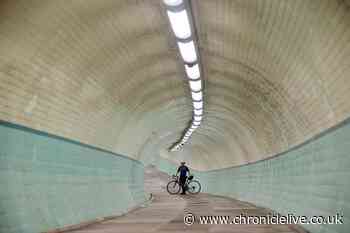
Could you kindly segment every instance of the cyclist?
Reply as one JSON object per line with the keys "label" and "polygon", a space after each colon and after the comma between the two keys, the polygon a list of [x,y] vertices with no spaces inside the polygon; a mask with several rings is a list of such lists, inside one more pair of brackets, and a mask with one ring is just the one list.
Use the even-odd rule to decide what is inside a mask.
{"label": "cyclist", "polygon": [[185,164],[185,162],[181,162],[181,165],[178,167],[176,175],[178,175],[178,173],[180,173],[179,182],[179,183],[182,188],[182,193],[180,194],[184,195],[186,194],[185,185],[187,177],[187,172],[189,176],[190,175],[190,171],[188,167]]}

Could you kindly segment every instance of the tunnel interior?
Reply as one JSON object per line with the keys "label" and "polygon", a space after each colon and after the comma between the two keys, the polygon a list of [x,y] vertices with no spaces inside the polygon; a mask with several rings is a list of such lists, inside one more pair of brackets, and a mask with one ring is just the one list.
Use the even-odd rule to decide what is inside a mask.
{"label": "tunnel interior", "polygon": [[168,174],[174,174],[180,161],[185,161],[202,184],[203,192],[230,197],[275,210],[284,214],[291,212],[300,215],[333,215],[339,213],[344,217],[344,225],[308,225],[304,228],[313,233],[348,233],[350,226],[350,42],[350,2],[346,0],[189,0],[201,60],[204,102],[203,122],[180,152],[168,149],[180,138],[192,117],[191,95],[181,57],[167,17],[165,3],[160,0],[77,0],[71,1],[5,0],[0,3],[0,232],[44,232],[98,218],[124,214],[145,202],[150,196],[144,188],[144,167],[151,165]]}

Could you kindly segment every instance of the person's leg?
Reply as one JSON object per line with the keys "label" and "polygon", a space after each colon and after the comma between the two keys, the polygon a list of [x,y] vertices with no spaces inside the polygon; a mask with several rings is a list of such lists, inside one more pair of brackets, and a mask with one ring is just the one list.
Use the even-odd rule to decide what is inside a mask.
{"label": "person's leg", "polygon": [[182,188],[182,193],[180,194],[186,194],[186,193],[185,190],[186,192],[185,188],[186,178],[188,177],[184,176],[181,176],[180,179],[180,184]]}

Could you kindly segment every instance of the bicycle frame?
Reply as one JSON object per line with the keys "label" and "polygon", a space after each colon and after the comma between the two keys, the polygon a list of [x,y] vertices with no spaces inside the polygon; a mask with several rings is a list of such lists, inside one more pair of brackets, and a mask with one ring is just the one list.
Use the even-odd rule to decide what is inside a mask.
{"label": "bicycle frame", "polygon": [[[189,191],[192,194],[196,194],[200,192],[201,188],[201,183],[200,185],[199,181],[193,179],[193,175],[191,178],[187,177],[187,178],[184,185],[185,191]],[[169,190],[169,184],[171,184],[173,182],[179,186],[179,189],[181,185],[180,184],[179,176],[173,175],[172,174],[171,180],[168,182],[167,187],[167,191],[171,194],[175,194],[179,192],[173,193],[170,191]],[[197,188],[199,189],[194,189],[195,186],[190,187],[192,182],[198,185]],[[180,192],[180,189],[179,190]]]}
{"label": "bicycle frame", "polygon": [[[181,176],[174,175],[172,175],[172,180],[176,181],[179,185],[180,183],[179,179],[180,177]],[[188,188],[188,184],[189,184],[191,180],[187,179],[189,178],[187,177],[184,185],[187,189]]]}

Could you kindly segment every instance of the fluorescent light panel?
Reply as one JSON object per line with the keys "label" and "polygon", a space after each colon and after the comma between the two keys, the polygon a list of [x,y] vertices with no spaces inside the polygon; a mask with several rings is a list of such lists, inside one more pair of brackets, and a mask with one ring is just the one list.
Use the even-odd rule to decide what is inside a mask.
{"label": "fluorescent light panel", "polygon": [[177,6],[183,3],[183,0],[163,0],[164,3],[169,6]]}
{"label": "fluorescent light panel", "polygon": [[185,67],[186,73],[189,79],[199,79],[200,77],[200,72],[198,63],[196,64],[191,66],[186,64],[185,63]]}
{"label": "fluorescent light panel", "polygon": [[201,122],[195,121],[194,120],[192,124],[195,126],[198,126],[202,123]]}
{"label": "fluorescent light panel", "polygon": [[186,10],[181,10],[183,11],[177,12],[167,11],[168,16],[170,21],[171,26],[176,37],[181,39],[185,39],[190,37],[191,35],[191,29],[188,17]]}
{"label": "fluorescent light panel", "polygon": [[193,100],[197,101],[201,101],[203,96],[202,97],[202,92],[191,92],[192,98]]}
{"label": "fluorescent light panel", "polygon": [[[177,151],[181,149],[184,145],[190,138],[192,134],[199,126],[203,117],[203,100],[202,85],[200,77],[200,68],[198,63],[196,63],[198,58],[196,49],[194,41],[191,38],[192,34],[192,30],[189,18],[189,15],[186,9],[181,10],[175,12],[171,11],[171,7],[177,7],[185,3],[183,0],[162,0],[169,8],[167,12],[172,29],[175,35],[179,40],[177,41],[180,52],[182,58],[185,63],[185,68],[191,90],[191,94],[193,101],[193,114],[194,114],[190,129],[189,127],[180,142],[178,142],[172,149],[172,151]],[[184,39],[191,39],[188,41],[184,43]]]}
{"label": "fluorescent light panel", "polygon": [[195,92],[196,92],[200,91],[202,87],[201,82],[201,80],[196,80],[198,81],[189,81],[191,90]]}
{"label": "fluorescent light panel", "polygon": [[202,116],[194,116],[194,120],[197,121],[201,121],[202,120]]}
{"label": "fluorescent light panel", "polygon": [[194,114],[197,115],[202,115],[203,113],[203,109],[194,109]]}
{"label": "fluorescent light panel", "polygon": [[193,105],[195,109],[202,109],[203,107],[203,101],[199,101],[201,102],[193,102]]}
{"label": "fluorescent light panel", "polygon": [[189,63],[193,63],[197,60],[197,56],[193,40],[191,40],[191,41],[183,43],[184,42],[178,42],[178,46],[182,57],[185,62]]}

